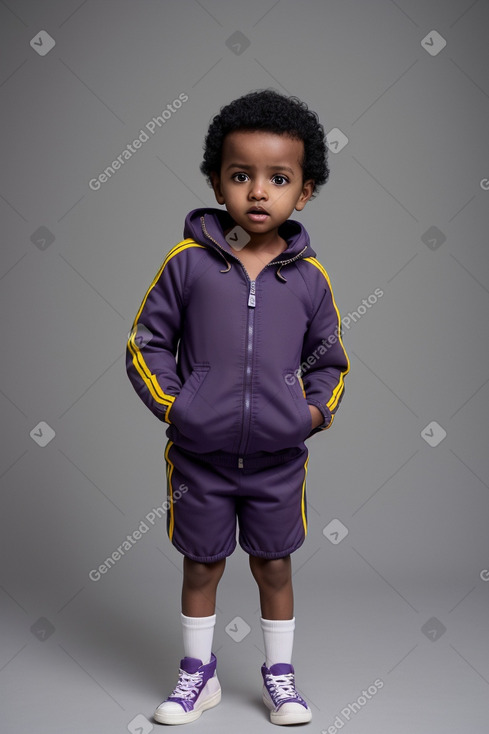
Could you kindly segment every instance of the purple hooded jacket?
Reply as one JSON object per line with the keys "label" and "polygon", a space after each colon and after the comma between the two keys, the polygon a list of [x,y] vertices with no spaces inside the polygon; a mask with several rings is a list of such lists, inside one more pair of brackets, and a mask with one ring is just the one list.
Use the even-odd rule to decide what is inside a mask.
{"label": "purple hooded jacket", "polygon": [[[129,379],[141,399],[157,418],[168,423],[167,437],[182,449],[210,456],[215,461],[243,467],[243,458],[267,461],[278,452],[284,460],[294,455],[308,437],[330,426],[344,392],[344,378],[349,370],[349,361],[341,340],[340,319],[326,271],[316,259],[306,231],[299,222],[288,220],[279,228],[279,234],[287,241],[287,249],[266,266],[253,282],[226,241],[224,232],[236,224],[225,210],[205,208],[191,211],[186,218],[183,241],[170,250],[144,297],[133,324],[127,345],[126,366]],[[315,405],[325,417],[322,425],[313,430],[308,404]]]}

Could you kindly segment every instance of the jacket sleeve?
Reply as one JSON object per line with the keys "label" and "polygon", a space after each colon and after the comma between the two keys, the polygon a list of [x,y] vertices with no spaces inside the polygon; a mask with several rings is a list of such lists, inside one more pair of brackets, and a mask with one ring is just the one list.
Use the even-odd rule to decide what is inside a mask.
{"label": "jacket sleeve", "polygon": [[133,387],[143,402],[159,420],[170,423],[169,413],[175,398],[180,392],[182,384],[178,373],[176,357],[182,324],[184,303],[183,298],[186,273],[187,253],[185,251],[191,245],[183,241],[169,252],[144,297],[133,323],[127,343],[126,352],[126,370]]}
{"label": "jacket sleeve", "polygon": [[342,342],[340,314],[336,305],[329,277],[326,271],[315,258],[307,258],[319,271],[315,289],[317,307],[310,322],[309,328],[304,338],[300,371],[307,402],[320,410],[324,418],[324,422],[309,435],[330,427],[344,394],[344,379],[350,368],[350,363]]}

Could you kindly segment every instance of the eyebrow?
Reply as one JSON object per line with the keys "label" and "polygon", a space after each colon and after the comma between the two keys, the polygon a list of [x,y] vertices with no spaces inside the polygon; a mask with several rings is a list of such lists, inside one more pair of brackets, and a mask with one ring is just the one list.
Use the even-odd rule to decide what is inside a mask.
{"label": "eyebrow", "polygon": [[[288,166],[279,164],[277,165],[270,165],[266,166],[267,169],[272,170],[276,170],[278,169],[290,172],[292,174],[294,173],[293,169]],[[239,163],[232,163],[227,166],[226,171],[233,167],[240,168],[247,170],[253,169],[253,166],[245,164]]]}

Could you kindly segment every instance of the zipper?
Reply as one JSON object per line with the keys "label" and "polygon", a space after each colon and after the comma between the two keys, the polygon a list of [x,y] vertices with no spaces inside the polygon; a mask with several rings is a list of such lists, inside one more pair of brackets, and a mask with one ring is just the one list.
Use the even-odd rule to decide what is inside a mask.
{"label": "zipper", "polygon": [[[251,280],[243,265],[243,267],[249,281],[248,306],[247,329],[245,360],[244,385],[243,398],[243,416],[241,440],[239,450],[240,455],[244,454],[249,435],[251,420],[251,404],[252,382],[252,365],[254,350],[254,321],[256,302],[256,282]],[[242,463],[238,459],[238,468],[243,468]]]}
{"label": "zipper", "polygon": [[[243,397],[242,428],[240,443],[239,447],[238,468],[243,470],[244,466],[243,456],[248,439],[250,430],[251,416],[251,409],[252,365],[254,350],[254,320],[256,304],[256,279],[252,281],[242,261],[232,253],[228,253],[208,232],[206,228],[204,216],[201,216],[201,222],[202,230],[207,238],[211,240],[226,256],[231,255],[241,266],[249,283],[248,298],[247,336],[246,341],[244,384]],[[308,245],[294,257],[282,262],[272,261],[264,266],[263,270],[268,267],[274,265],[278,265],[282,266],[293,262],[302,256]]]}

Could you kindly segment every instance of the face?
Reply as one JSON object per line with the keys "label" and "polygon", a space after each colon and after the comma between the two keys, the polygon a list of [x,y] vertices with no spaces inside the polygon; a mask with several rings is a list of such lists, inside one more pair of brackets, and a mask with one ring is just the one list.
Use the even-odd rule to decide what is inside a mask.
{"label": "face", "polygon": [[302,160],[304,153],[304,141],[265,131],[234,131],[226,136],[223,143],[222,160],[220,175],[212,174],[212,181],[216,199],[219,204],[225,204],[227,210],[236,223],[245,229],[251,238],[260,239],[260,235],[273,234],[283,222],[287,220],[294,210],[302,210],[313,193],[314,184],[312,180],[303,182]]}

